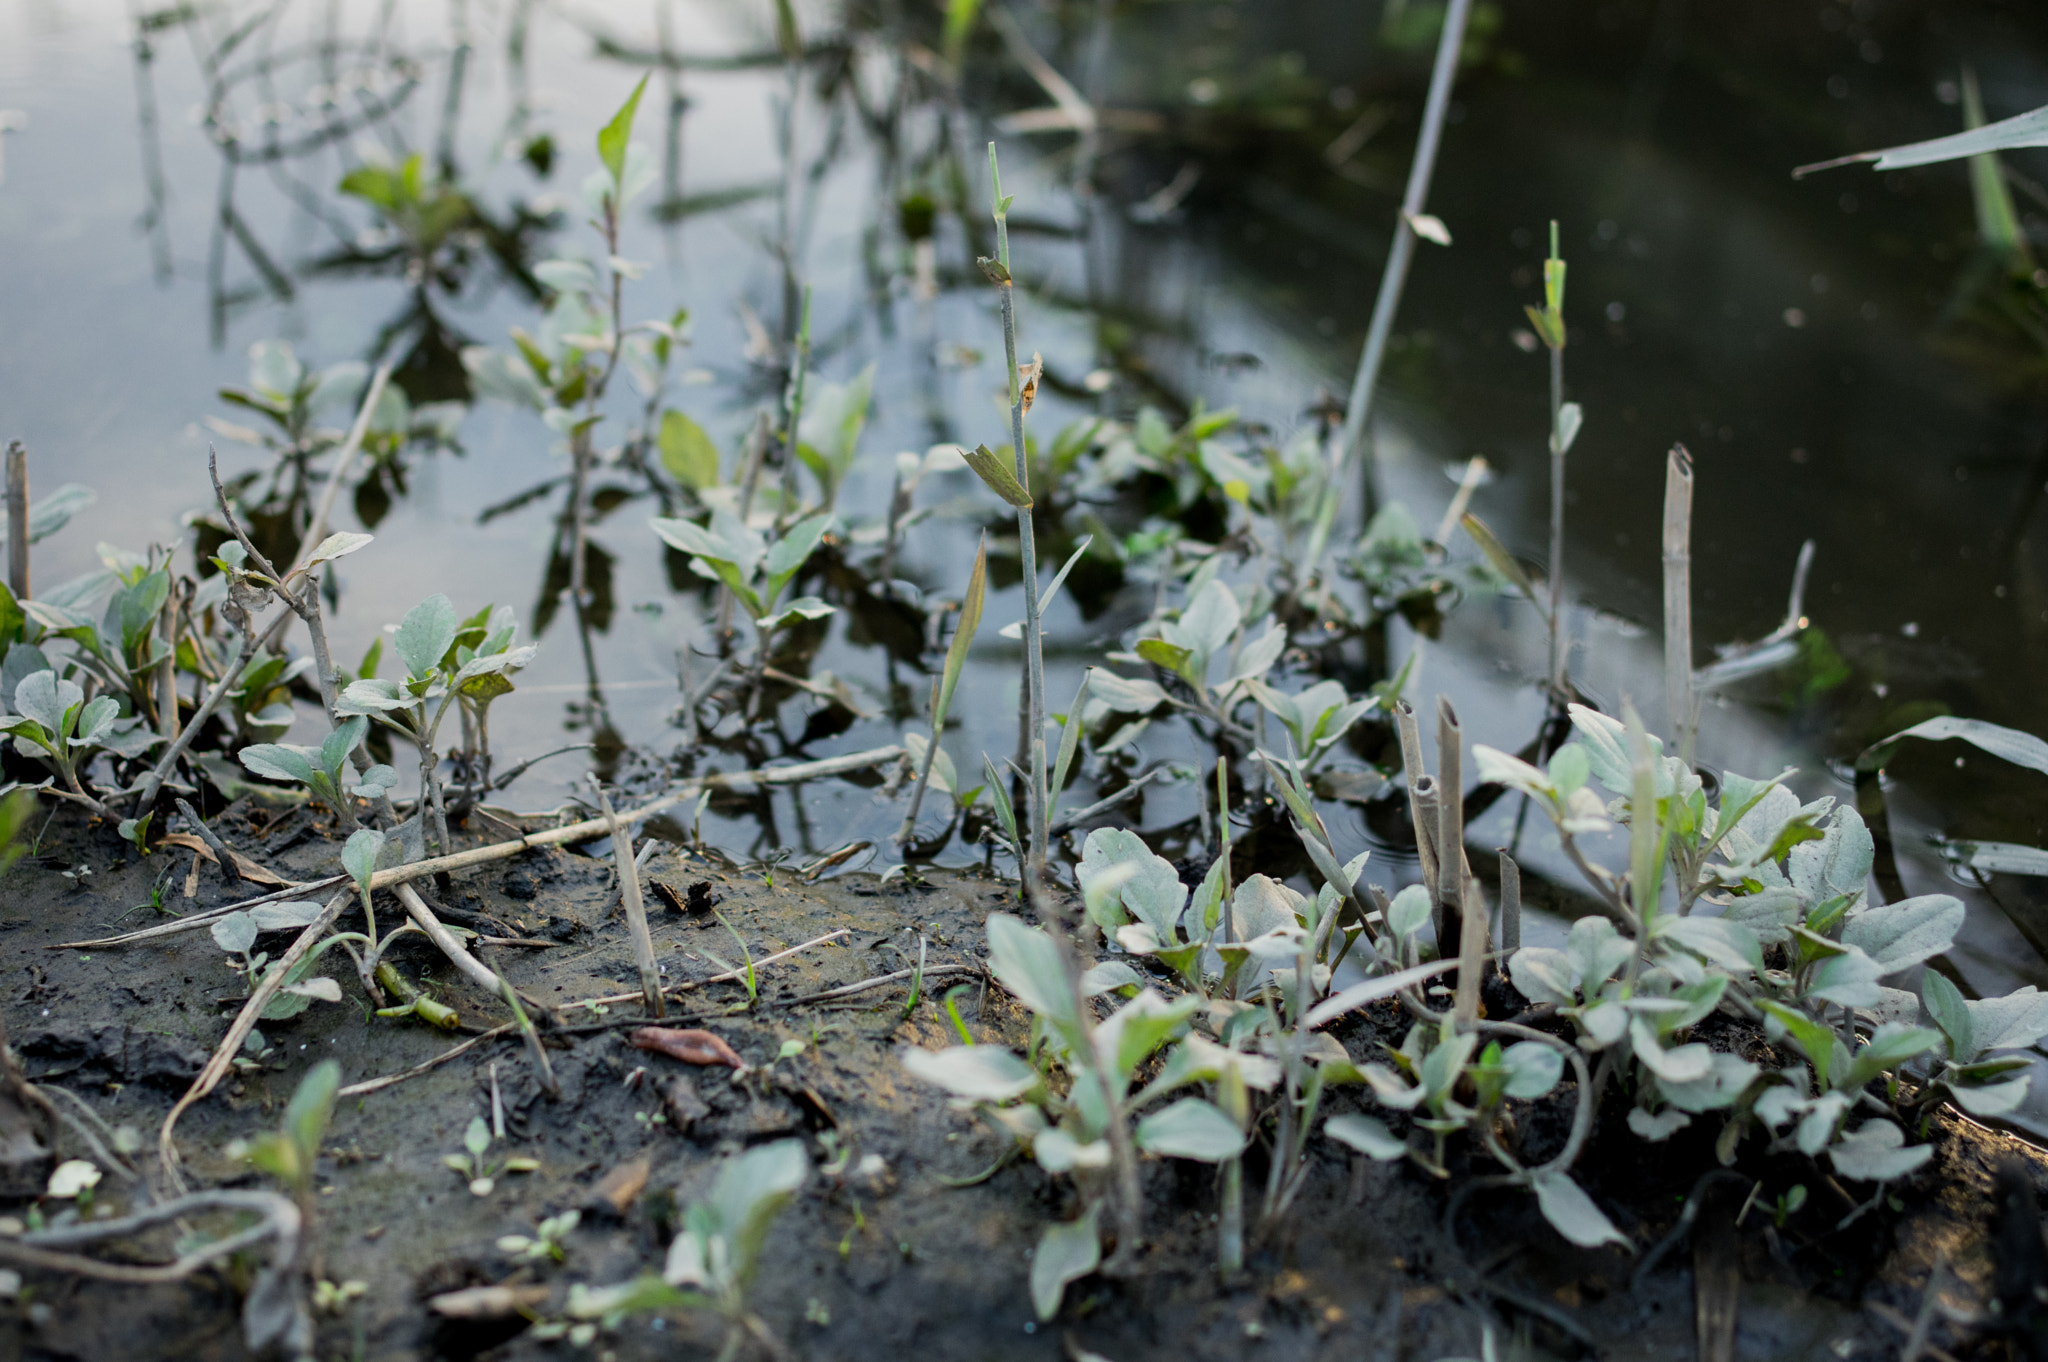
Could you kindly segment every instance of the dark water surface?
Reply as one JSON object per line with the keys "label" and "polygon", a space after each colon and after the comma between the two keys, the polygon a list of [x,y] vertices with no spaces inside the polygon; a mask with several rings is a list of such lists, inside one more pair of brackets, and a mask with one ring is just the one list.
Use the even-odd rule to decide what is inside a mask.
{"label": "dark water surface", "polygon": [[[1006,439],[1000,330],[971,257],[988,248],[980,145],[1000,136],[1014,208],[1023,349],[1043,352],[1051,379],[1032,420],[1041,440],[1075,415],[1229,406],[1285,435],[1349,382],[1409,157],[1431,38],[1427,4],[1018,4],[1022,36],[1115,116],[1093,152],[1097,194],[1073,193],[1077,138],[999,121],[1050,100],[985,27],[971,42],[961,110],[900,87],[938,59],[936,26],[914,5],[808,7],[790,156],[777,139],[790,84],[764,3],[228,5],[147,12],[134,5],[27,0],[0,10],[0,105],[9,121],[0,207],[0,425],[29,443],[38,485],[88,484],[98,505],[37,551],[40,583],[94,569],[98,541],[138,551],[203,510],[208,441],[231,469],[262,465],[205,420],[247,420],[212,394],[245,378],[251,344],[282,337],[311,365],[392,358],[416,402],[460,394],[453,349],[535,324],[534,262],[598,249],[577,198],[600,126],[658,50],[677,55],[639,113],[663,176],[628,223],[622,253],[650,266],[628,295],[628,318],[692,313],[674,404],[707,427],[727,460],[780,381],[761,343],[785,332],[790,295],[775,256],[787,208],[796,276],[813,287],[818,379],[841,382],[874,363],[876,402],[840,509],[855,535],[885,511],[896,452]],[[1959,892],[1973,911],[1951,963],[1975,992],[2047,980],[2048,896],[2022,876],[1957,883],[1937,838],[2048,843],[2041,778],[1928,744],[1854,791],[1847,766],[1868,743],[1939,710],[2048,733],[2048,535],[2035,512],[2048,475],[2047,331],[2025,293],[1980,257],[1963,168],[1789,177],[1793,165],[1957,130],[1966,66],[1994,119],[2048,102],[2048,14],[2019,3],[1481,5],[1430,202],[1455,244],[1421,250],[1376,418],[1380,492],[1432,527],[1454,489],[1442,470],[1480,453],[1499,471],[1473,505],[1522,557],[1541,559],[1547,502],[1545,361],[1518,341],[1552,217],[1569,260],[1567,392],[1587,413],[1571,463],[1568,566],[1577,676],[1602,701],[1659,698],[1657,521],[1666,447],[1682,439],[1697,459],[1695,632],[1702,649],[1776,627],[1802,541],[1818,545],[1797,656],[1707,708],[1702,754],[1752,775],[1800,764],[1804,787],[1889,813],[1900,892]],[[482,522],[479,513],[565,472],[557,438],[526,413],[483,402],[460,425],[460,453],[420,453],[353,502],[379,542],[347,562],[332,628],[344,660],[433,590],[464,608],[546,601],[558,491]],[[564,611],[494,724],[503,763],[589,737],[598,709],[637,752],[674,749],[678,648],[706,642],[711,596],[675,587],[644,521],[660,507],[624,475],[596,539],[612,562],[608,616],[584,649]],[[869,717],[804,743],[805,704],[786,705],[779,739],[711,765],[872,748],[922,721],[921,610],[870,604],[834,616],[814,665],[845,680]],[[1541,718],[1542,637],[1519,604],[1470,600],[1424,648],[1414,693],[1456,695],[1476,740],[1519,748]],[[445,160],[483,216],[439,277],[411,282],[371,213],[335,185],[368,155]],[[811,787],[706,814],[705,835],[743,857],[884,839],[901,808],[852,785]],[[994,631],[1022,614],[1014,569],[1001,566],[947,746],[967,774],[1015,745],[1018,650]],[[927,482],[896,573],[934,597],[958,596],[989,501],[957,471]],[[1049,617],[1049,692],[1060,698],[1152,608],[1153,585],[1130,575],[1116,591],[1068,592]],[[902,201],[936,195],[935,298],[920,300]],[[2048,249],[2048,154],[2009,157],[2024,226]],[[586,769],[579,754],[540,768],[513,792],[519,808],[557,803]],[[1183,784],[1150,791],[1136,818],[1152,830],[1192,823],[1200,800]],[[1403,861],[1351,806],[1332,806],[1339,838],[1374,842],[1394,879]],[[1203,761],[1193,733],[1155,724],[1144,759]],[[952,166],[966,166],[969,220],[943,210]],[[215,135],[223,117],[242,135],[237,165]]]}

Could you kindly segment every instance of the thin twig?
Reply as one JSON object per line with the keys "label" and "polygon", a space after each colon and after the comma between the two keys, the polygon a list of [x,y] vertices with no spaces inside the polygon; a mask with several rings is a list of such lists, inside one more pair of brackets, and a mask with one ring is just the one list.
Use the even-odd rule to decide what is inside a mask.
{"label": "thin twig", "polygon": [[188,801],[181,797],[175,800],[176,809],[193,825],[196,834],[211,850],[227,881],[231,884],[239,884],[243,877],[233,853],[195,811]]}
{"label": "thin twig", "polygon": [[640,980],[643,1003],[649,1015],[656,1019],[664,1018],[666,1012],[656,959],[640,885],[639,868],[634,859],[630,828],[617,819],[608,797],[601,787],[596,791],[600,807],[610,832],[614,851],[613,862],[620,881],[621,896]]}
{"label": "thin twig", "polygon": [[480,1033],[407,1070],[345,1086],[338,1091],[337,1097],[359,1096],[378,1091],[427,1072],[455,1058],[481,1043],[507,1035],[517,1029],[516,1023],[503,1023]]}
{"label": "thin twig", "polygon": [[1695,750],[1690,578],[1691,574],[1690,534],[1694,483],[1691,458],[1683,444],[1675,444],[1668,454],[1662,527],[1665,661],[1667,713],[1678,755],[1690,764]]}

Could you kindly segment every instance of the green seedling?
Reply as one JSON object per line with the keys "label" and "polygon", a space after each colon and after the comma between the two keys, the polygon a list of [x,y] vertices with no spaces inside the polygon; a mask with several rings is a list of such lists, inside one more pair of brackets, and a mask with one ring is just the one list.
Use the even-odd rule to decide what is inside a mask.
{"label": "green seedling", "polygon": [[670,1245],[663,1270],[617,1286],[593,1288],[580,1283],[571,1287],[567,1314],[578,1320],[603,1321],[608,1328],[632,1313],[673,1309],[702,1310],[717,1314],[728,1326],[725,1356],[735,1356],[745,1336],[752,1335],[773,1353],[781,1350],[763,1322],[748,1307],[746,1299],[769,1229],[809,1176],[809,1162],[800,1141],[788,1139],[754,1147],[725,1161],[707,1199],[689,1206],[681,1228]]}
{"label": "green seedling", "polygon": [[540,1221],[533,1236],[513,1234],[501,1237],[495,1242],[498,1249],[518,1260],[564,1262],[567,1256],[566,1239],[580,1221],[580,1212],[573,1209]]}
{"label": "green seedling", "polygon": [[473,1117],[464,1133],[465,1155],[443,1155],[443,1164],[463,1178],[473,1196],[488,1197],[495,1188],[497,1175],[505,1173],[526,1173],[536,1171],[541,1165],[532,1157],[514,1156],[493,1165],[485,1157],[492,1144],[491,1125],[481,1116]]}
{"label": "green seedling", "polygon": [[314,1066],[301,1081],[287,1105],[280,1128],[253,1141],[246,1149],[247,1160],[282,1183],[304,1210],[311,1206],[316,1165],[321,1143],[329,1123],[341,1080],[340,1066],[333,1060],[325,1060]]}
{"label": "green seedling", "polygon": [[732,937],[739,949],[744,963],[743,967],[736,967],[708,950],[704,950],[703,954],[720,968],[722,973],[739,975],[748,995],[748,1002],[738,1010],[745,1010],[754,1006],[758,999],[758,982],[750,950],[739,933],[722,914],[714,911],[714,915],[720,924]]}
{"label": "green seedling", "polygon": [[260,776],[304,785],[313,798],[351,825],[357,823],[351,796],[372,799],[387,793],[396,784],[397,774],[389,765],[375,764],[358,777],[347,769],[349,757],[366,735],[369,719],[358,715],[338,724],[318,747],[265,743],[249,745],[237,754],[243,766]]}

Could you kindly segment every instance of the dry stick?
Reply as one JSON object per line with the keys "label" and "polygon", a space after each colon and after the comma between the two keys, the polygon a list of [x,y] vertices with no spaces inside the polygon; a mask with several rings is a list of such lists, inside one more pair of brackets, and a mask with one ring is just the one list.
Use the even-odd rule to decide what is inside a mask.
{"label": "dry stick", "polygon": [[194,826],[197,835],[214,853],[216,860],[228,882],[232,884],[240,882],[243,877],[232,853],[185,799],[180,797],[175,800],[176,809]]}
{"label": "dry stick", "polygon": [[920,969],[908,968],[852,984],[789,1000],[775,1005],[785,1007],[823,1002],[852,996],[921,974],[926,982],[961,974],[976,976],[984,973],[983,966],[963,964],[941,964]]}
{"label": "dry stick", "polygon": [[516,1023],[505,1023],[478,1034],[407,1070],[345,1086],[338,1091],[337,1097],[359,1096],[378,1091],[424,1073],[457,1057],[483,1042],[504,1036],[517,1029]]}
{"label": "dry stick", "polygon": [[8,445],[6,469],[6,497],[8,521],[9,587],[17,600],[30,599],[31,583],[30,577],[29,502],[27,452],[21,440],[13,440]]}
{"label": "dry stick", "polygon": [[[181,1280],[201,1268],[272,1238],[277,1238],[280,1263],[295,1259],[302,1222],[298,1207],[287,1197],[268,1191],[222,1189],[190,1194],[115,1220],[91,1221],[0,1240],[0,1258],[22,1266],[129,1284],[156,1284]],[[126,1239],[155,1226],[211,1211],[256,1212],[263,1217],[255,1226],[204,1245],[168,1264],[112,1263],[59,1251],[55,1245],[71,1246],[111,1239]]]}
{"label": "dry stick", "polygon": [[176,663],[179,590],[174,581],[159,618],[158,631],[166,650],[158,666],[156,681],[156,697],[159,733],[165,742],[175,741],[179,731],[179,694],[175,675]]}
{"label": "dry stick", "polygon": [[[1424,213],[1436,155],[1446,118],[1471,0],[1450,0],[1445,12],[1415,152],[1392,245],[1385,266],[1367,336],[1349,398],[1338,449],[1339,457],[1347,462],[1360,454],[1375,387],[1415,246],[1414,219]],[[1369,512],[1373,501],[1370,464],[1366,465],[1365,504]]]}
{"label": "dry stick", "polygon": [[[838,929],[751,963],[751,969],[757,974],[767,967],[813,947],[850,934],[850,929]],[[699,980],[684,981],[668,989],[668,994],[677,995],[714,984],[739,980],[745,977],[749,967],[742,966]],[[642,995],[628,993],[576,1000],[567,1006],[605,1006],[632,1001]]]}
{"label": "dry stick", "polygon": [[1117,792],[1056,820],[1048,829],[1048,837],[1057,837],[1105,813],[1140,794],[1148,785],[1171,778],[1173,771],[1162,766],[1141,776]]}
{"label": "dry stick", "polygon": [[279,992],[289,972],[327,933],[344,910],[354,901],[354,890],[345,888],[333,896],[253,990],[199,1076],[166,1116],[159,1133],[159,1154],[167,1184],[180,1195],[186,1190],[173,1137],[175,1124],[183,1112],[210,1093],[230,1069],[233,1060],[269,1003]]}
{"label": "dry stick", "polygon": [[1504,847],[1497,851],[1499,859],[1502,901],[1501,906],[1501,953],[1503,962],[1507,961],[1521,946],[1521,888],[1519,867]]}
{"label": "dry stick", "polygon": [[1448,697],[1438,698],[1440,759],[1439,884],[1443,890],[1447,924],[1455,908],[1457,919],[1457,947],[1460,964],[1455,991],[1454,1013],[1462,1025],[1477,1020],[1482,967],[1488,944],[1486,918],[1470,880],[1463,849],[1462,788],[1462,730]]}
{"label": "dry stick", "polygon": [[1425,883],[1434,888],[1437,871],[1433,843],[1436,821],[1433,799],[1434,785],[1424,767],[1418,726],[1412,705],[1405,701],[1396,701],[1394,710],[1402,757],[1412,823],[1416,834],[1418,856]]}
{"label": "dry stick", "polygon": [[1457,489],[1436,530],[1434,541],[1440,545],[1448,545],[1451,535],[1456,529],[1467,510],[1474,494],[1483,481],[1489,467],[1483,456],[1474,455],[1468,462]]}
{"label": "dry stick", "polygon": [[1668,717],[1680,757],[1690,765],[1695,742],[1690,595],[1690,528],[1694,479],[1690,455],[1682,444],[1675,444],[1668,455],[1662,530],[1666,693]]}
{"label": "dry stick", "polygon": [[642,1001],[649,1015],[656,1019],[665,1018],[666,1012],[654,949],[641,890],[638,866],[634,859],[630,828],[617,819],[607,795],[599,788],[598,800],[612,839],[615,866],[620,880],[621,895],[640,979]]}
{"label": "dry stick", "polygon": [[[437,917],[410,883],[397,885],[395,892],[410,917],[434,942],[441,951],[470,981],[491,994],[499,993],[499,977],[471,954]],[[543,1006],[528,999],[529,1005],[539,1008]]]}

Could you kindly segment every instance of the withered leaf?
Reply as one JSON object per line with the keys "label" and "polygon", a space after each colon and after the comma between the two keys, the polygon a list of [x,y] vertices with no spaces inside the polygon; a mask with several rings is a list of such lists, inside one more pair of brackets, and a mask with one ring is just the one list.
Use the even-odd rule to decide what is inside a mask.
{"label": "withered leaf", "polygon": [[629,1042],[634,1048],[663,1054],[686,1063],[701,1066],[723,1065],[737,1069],[746,1069],[746,1063],[725,1041],[711,1032],[699,1029],[680,1029],[649,1026],[639,1028],[630,1033]]}

